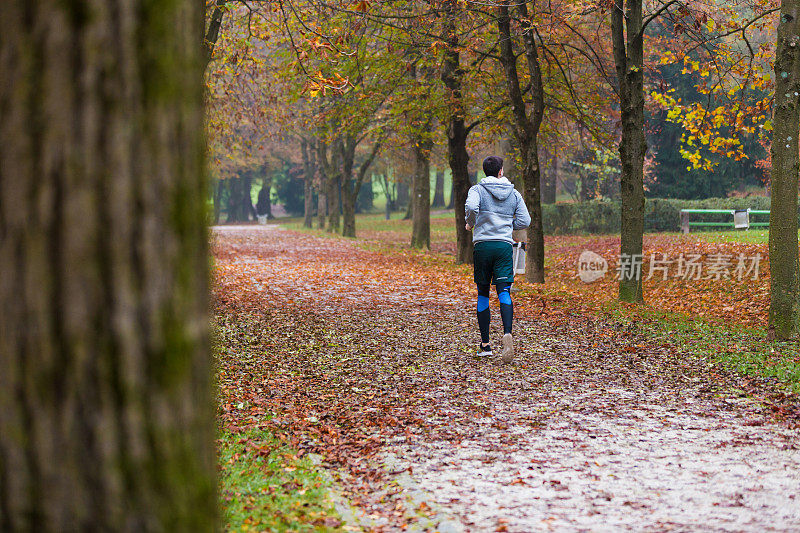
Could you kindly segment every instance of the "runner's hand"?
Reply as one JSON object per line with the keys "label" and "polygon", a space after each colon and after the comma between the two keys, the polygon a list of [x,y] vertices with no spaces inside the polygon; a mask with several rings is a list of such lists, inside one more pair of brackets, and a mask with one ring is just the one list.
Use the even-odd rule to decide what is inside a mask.
{"label": "runner's hand", "polygon": [[467,231],[471,231],[471,226],[467,223],[466,225],[465,223],[465,228]]}

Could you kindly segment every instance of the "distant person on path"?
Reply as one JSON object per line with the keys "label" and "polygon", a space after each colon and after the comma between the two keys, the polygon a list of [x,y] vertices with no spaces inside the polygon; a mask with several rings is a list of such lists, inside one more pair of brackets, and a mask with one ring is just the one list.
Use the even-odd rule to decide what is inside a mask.
{"label": "distant person on path", "polygon": [[483,357],[492,355],[489,336],[490,314],[489,305],[490,285],[495,284],[500,303],[500,309],[504,330],[502,341],[502,361],[508,363],[514,359],[514,345],[512,333],[513,307],[510,291],[514,278],[512,231],[527,228],[531,220],[528,210],[521,195],[503,174],[503,159],[497,156],[490,156],[483,160],[483,170],[487,177],[469,190],[465,206],[466,214],[466,230],[474,230],[473,236],[474,250],[474,280],[477,285],[477,315],[481,337],[481,342],[477,355]]}

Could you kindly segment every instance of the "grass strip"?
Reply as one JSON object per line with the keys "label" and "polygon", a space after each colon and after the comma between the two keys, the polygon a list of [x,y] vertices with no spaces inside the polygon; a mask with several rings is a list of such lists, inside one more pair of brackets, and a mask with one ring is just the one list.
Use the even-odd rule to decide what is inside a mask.
{"label": "grass strip", "polygon": [[267,431],[258,429],[251,429],[244,432],[222,431],[218,439],[218,454],[220,494],[225,531],[343,531],[341,521],[329,497],[330,488],[326,477],[310,457],[301,456]]}

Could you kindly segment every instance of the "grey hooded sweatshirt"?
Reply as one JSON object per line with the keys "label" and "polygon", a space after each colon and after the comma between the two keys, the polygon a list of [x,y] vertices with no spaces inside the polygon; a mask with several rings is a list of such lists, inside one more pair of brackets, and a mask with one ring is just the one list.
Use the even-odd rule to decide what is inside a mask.
{"label": "grey hooded sweatshirt", "polygon": [[490,241],[504,241],[513,244],[512,231],[527,228],[532,220],[521,195],[506,178],[486,177],[478,184],[471,187],[469,191],[465,206],[466,214],[466,221],[470,226],[474,226],[473,237],[473,242]]}

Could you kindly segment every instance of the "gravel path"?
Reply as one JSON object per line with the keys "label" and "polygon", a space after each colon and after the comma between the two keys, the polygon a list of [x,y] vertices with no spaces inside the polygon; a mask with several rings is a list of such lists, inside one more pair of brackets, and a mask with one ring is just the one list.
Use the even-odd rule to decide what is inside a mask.
{"label": "gravel path", "polygon": [[[518,317],[515,332],[521,352],[512,366],[470,357],[477,333],[469,277],[456,279],[418,258],[397,258],[369,252],[350,241],[315,238],[270,227],[216,228],[218,268],[240,271],[239,290],[267,293],[278,309],[283,301],[303,306],[327,322],[370,360],[369,371],[351,370],[348,383],[378,391],[390,398],[412,395],[424,429],[395,428],[381,450],[388,468],[405,490],[424,491],[430,504],[413,503],[432,525],[443,519],[442,530],[489,531],[800,531],[800,430],[788,424],[776,422],[762,404],[731,389],[731,378],[666,344],[659,345],[618,323],[592,317],[569,317],[556,323],[529,316]],[[400,529],[402,520],[380,522],[378,529]],[[494,337],[499,337],[499,316],[492,300]],[[372,511],[368,501],[363,504],[365,516]]]}

